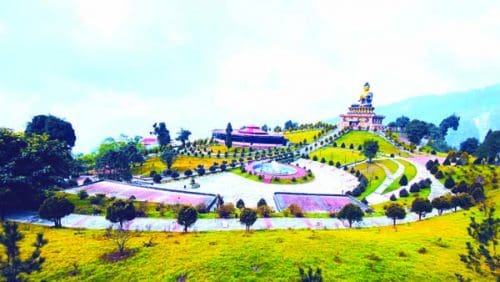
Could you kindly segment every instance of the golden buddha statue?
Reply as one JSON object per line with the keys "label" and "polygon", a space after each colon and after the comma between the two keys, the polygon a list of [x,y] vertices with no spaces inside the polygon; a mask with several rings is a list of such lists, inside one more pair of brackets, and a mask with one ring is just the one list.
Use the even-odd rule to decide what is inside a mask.
{"label": "golden buddha statue", "polygon": [[371,104],[372,99],[373,95],[371,91],[370,93],[370,84],[367,82],[366,82],[363,87],[364,91],[363,92],[360,96],[359,100],[358,100],[361,105]]}

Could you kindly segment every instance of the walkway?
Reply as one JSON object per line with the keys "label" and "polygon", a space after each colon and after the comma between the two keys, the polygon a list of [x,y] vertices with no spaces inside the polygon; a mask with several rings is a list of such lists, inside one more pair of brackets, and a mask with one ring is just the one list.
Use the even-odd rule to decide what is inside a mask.
{"label": "walkway", "polygon": [[[380,165],[384,170],[386,174],[386,178],[378,188],[372,193],[367,196],[366,199],[370,205],[386,202],[390,200],[390,195],[384,194],[383,193],[388,186],[389,186],[404,173],[404,167],[401,163],[394,159],[388,159],[395,162],[398,166],[397,170],[393,175],[384,165]],[[381,158],[377,160],[382,160]]]}
{"label": "walkway", "polygon": [[[348,223],[335,218],[259,218],[251,228],[255,230],[278,229],[341,229],[348,228]],[[145,218],[137,218],[126,223],[123,227],[129,230],[148,231],[157,231],[180,232],[184,229],[173,219]],[[118,224],[113,224],[108,221],[102,216],[97,216],[76,214],[72,214],[62,218],[62,224],[64,227],[89,229],[105,229],[111,226],[116,228]],[[238,219],[199,219],[190,230],[193,231],[213,231],[236,230],[244,230],[245,226],[240,223]],[[7,220],[24,223],[51,226],[54,224],[50,221],[44,220],[39,218],[36,212],[24,212],[13,214],[7,216]],[[388,226],[392,225],[392,219],[385,217],[368,217],[361,222],[353,224],[353,227],[375,227]],[[397,220],[398,224],[418,221],[418,216],[413,213],[409,213],[404,220]],[[438,212],[434,211],[426,215],[427,218],[436,216]]]}

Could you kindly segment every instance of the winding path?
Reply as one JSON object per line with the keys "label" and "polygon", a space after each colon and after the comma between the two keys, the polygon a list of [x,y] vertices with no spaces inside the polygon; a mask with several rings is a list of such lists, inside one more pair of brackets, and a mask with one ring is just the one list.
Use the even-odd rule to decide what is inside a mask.
{"label": "winding path", "polygon": [[[251,228],[255,230],[278,229],[341,229],[348,228],[348,222],[333,218],[259,218]],[[125,224],[125,228],[129,230],[148,231],[157,231],[180,232],[184,229],[173,219],[145,218],[137,218]],[[117,224],[112,224],[102,216],[97,216],[76,214],[72,214],[62,218],[62,223],[63,227],[90,229],[105,229],[111,226],[116,229]],[[236,230],[245,230],[245,226],[241,224],[238,219],[200,219],[189,229],[193,231],[213,231]],[[35,212],[20,212],[22,213],[11,214],[7,216],[7,220],[24,223],[48,226],[54,225],[51,221],[40,219]],[[385,217],[367,217],[360,222],[354,223],[352,227],[379,227],[392,225],[392,219]],[[408,213],[405,219],[396,221],[399,224],[418,221],[418,216],[413,213]],[[437,212],[435,211],[426,215],[426,218],[437,216]]]}

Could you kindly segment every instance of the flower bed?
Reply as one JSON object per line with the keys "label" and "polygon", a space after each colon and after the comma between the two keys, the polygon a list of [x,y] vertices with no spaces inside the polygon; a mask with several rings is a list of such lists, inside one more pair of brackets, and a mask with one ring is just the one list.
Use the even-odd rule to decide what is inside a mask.
{"label": "flower bed", "polygon": [[279,192],[274,194],[276,205],[278,210],[282,210],[287,208],[290,204],[295,204],[299,206],[303,212],[336,212],[346,205],[352,203],[360,206],[360,207],[365,210],[369,207],[354,199],[346,195],[311,194],[291,193],[281,193]]}
{"label": "flower bed", "polygon": [[215,195],[209,194],[180,192],[171,190],[161,190],[157,189],[140,187],[118,182],[106,181],[101,181],[87,185],[66,190],[69,193],[77,193],[81,190],[85,190],[89,195],[104,194],[108,197],[114,197],[124,199],[128,199],[133,196],[134,196],[137,201],[144,201],[171,204],[178,204],[193,205],[193,206],[204,203],[205,205],[210,206],[213,202],[215,198]]}

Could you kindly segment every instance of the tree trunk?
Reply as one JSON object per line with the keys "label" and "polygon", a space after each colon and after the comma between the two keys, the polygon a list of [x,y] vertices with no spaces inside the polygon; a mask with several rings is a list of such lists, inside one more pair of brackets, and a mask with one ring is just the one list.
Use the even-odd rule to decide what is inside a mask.
{"label": "tree trunk", "polygon": [[352,228],[352,220],[348,220],[349,224],[349,228]]}
{"label": "tree trunk", "polygon": [[187,233],[188,231],[188,227],[186,224],[184,227],[184,232]]}
{"label": "tree trunk", "polygon": [[396,223],[396,219],[394,216],[393,221],[393,227],[395,227]]}
{"label": "tree trunk", "polygon": [[418,213],[419,219],[420,222],[421,220],[421,218],[422,214],[420,213]]}

